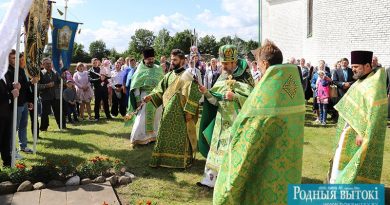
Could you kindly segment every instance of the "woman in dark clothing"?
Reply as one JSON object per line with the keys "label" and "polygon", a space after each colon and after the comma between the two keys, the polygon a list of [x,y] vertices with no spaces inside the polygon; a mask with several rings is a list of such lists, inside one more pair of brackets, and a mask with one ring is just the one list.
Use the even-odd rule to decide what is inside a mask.
{"label": "woman in dark clothing", "polygon": [[305,99],[308,100],[313,97],[313,90],[309,88],[311,88],[310,83],[313,77],[314,71],[314,67],[312,66],[308,63],[306,65],[309,69],[309,74],[307,84],[308,82],[308,89],[305,90]]}
{"label": "woman in dark clothing", "polygon": [[12,128],[12,106],[13,99],[19,95],[19,90],[20,84],[15,84],[17,85],[12,86],[12,80],[4,78],[0,79],[0,96],[2,96],[0,99],[0,120],[1,118],[0,125],[0,147],[1,157],[3,162],[3,166],[11,166],[11,150]]}

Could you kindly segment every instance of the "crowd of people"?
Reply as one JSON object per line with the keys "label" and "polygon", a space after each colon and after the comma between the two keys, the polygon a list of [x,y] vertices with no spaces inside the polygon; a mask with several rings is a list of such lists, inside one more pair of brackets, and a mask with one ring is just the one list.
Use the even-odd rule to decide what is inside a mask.
{"label": "crowd of people", "polygon": [[[218,59],[214,58],[205,63],[196,47],[191,47],[189,56],[179,49],[171,50],[170,64],[164,55],[157,62],[154,48],[144,48],[142,61],[137,62],[133,57],[121,58],[113,63],[106,59],[92,59],[90,69],[83,63],[77,63],[76,70],[73,74],[67,69],[60,75],[53,70],[51,59],[43,58],[40,80],[28,79],[21,64],[19,74],[20,83],[12,84],[15,62],[15,51],[9,54],[10,65],[8,73],[0,82],[1,95],[9,97],[1,99],[0,114],[6,122],[0,123],[1,151],[4,166],[10,166],[11,110],[10,105],[15,96],[19,96],[17,127],[21,152],[31,153],[26,143],[26,132],[28,112],[32,113],[32,85],[37,82],[42,108],[41,114],[40,131],[47,131],[49,124],[49,116],[52,112],[60,128],[60,83],[62,78],[66,84],[63,94],[65,114],[62,120],[62,128],[66,129],[66,123],[75,123],[85,119],[85,109],[90,121],[99,121],[102,104],[106,119],[120,116],[133,120],[130,140],[133,145],[144,145],[153,144],[154,148],[151,157],[150,167],[187,168],[193,164],[196,152],[200,152],[206,159],[204,174],[197,185],[214,189],[214,204],[287,204],[287,184],[299,184],[301,180],[305,111],[305,102],[313,97],[313,109],[317,116],[316,122],[325,126],[329,110],[340,123],[338,134],[339,139],[329,172],[329,183],[365,183],[380,182],[387,111],[386,75],[384,69],[378,66],[377,59],[370,51],[351,51],[351,69],[347,58],[342,58],[331,70],[322,59],[315,68],[301,58],[298,63],[293,57],[284,65],[282,51],[272,42],[267,40],[255,53],[255,62],[247,58],[239,59],[237,47],[233,45],[220,46]],[[94,100],[94,117],[90,106]],[[199,120],[199,131],[196,125]]]}
{"label": "crowd of people", "polygon": [[[326,125],[327,121],[327,115],[330,114],[333,121],[337,122],[338,118],[338,114],[334,107],[340,100],[356,80],[353,77],[353,71],[349,66],[349,62],[348,58],[342,58],[333,65],[333,67],[329,67],[324,60],[320,60],[316,66],[313,66],[310,62],[306,62],[305,57],[298,60],[292,57],[286,62],[288,63],[296,65],[300,71],[303,89],[304,89],[306,102],[312,98],[313,104],[313,111],[317,117],[313,123],[322,125]],[[376,69],[381,67],[376,56],[373,56],[371,66]]]}

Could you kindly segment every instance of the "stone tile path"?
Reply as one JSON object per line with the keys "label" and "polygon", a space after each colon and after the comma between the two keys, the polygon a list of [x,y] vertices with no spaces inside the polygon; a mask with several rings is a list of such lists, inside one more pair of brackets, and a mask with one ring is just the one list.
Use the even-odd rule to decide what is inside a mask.
{"label": "stone tile path", "polygon": [[112,187],[109,182],[107,182],[103,184],[92,184],[77,186],[64,187],[52,189],[48,189],[38,190],[27,192],[18,192],[14,194],[4,195],[0,195],[0,205],[103,205],[104,203],[110,205],[121,205]]}

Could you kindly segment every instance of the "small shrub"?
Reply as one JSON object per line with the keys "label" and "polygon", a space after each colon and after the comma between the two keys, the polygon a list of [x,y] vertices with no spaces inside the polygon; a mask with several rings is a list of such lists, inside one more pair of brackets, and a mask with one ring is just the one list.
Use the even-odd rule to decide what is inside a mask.
{"label": "small shrub", "polygon": [[58,166],[59,171],[61,176],[65,177],[65,178],[73,176],[76,172],[76,166],[68,161],[69,160],[63,160]]}
{"label": "small shrub", "polygon": [[120,173],[122,168],[125,167],[125,163],[124,162],[119,160],[115,160],[113,164],[113,168],[116,174],[119,174]]}
{"label": "small shrub", "polygon": [[110,160],[106,157],[96,156],[84,164],[80,165],[80,166],[77,173],[81,178],[87,178],[85,177],[91,178],[95,178],[98,176],[105,175],[113,165],[112,164]]}
{"label": "small shrub", "polygon": [[11,182],[16,183],[21,183],[26,180],[29,180],[30,178],[30,172],[23,163],[19,163],[15,165],[15,168],[11,168],[10,172],[9,177],[11,181]]}
{"label": "small shrub", "polygon": [[106,157],[97,156],[80,165],[76,168],[75,164],[69,163],[66,159],[60,162],[56,165],[49,161],[45,162],[45,163],[32,166],[31,169],[27,169],[25,163],[19,163],[15,165],[15,168],[4,168],[0,170],[0,182],[6,181],[10,181],[14,183],[20,183],[26,180],[29,180],[34,183],[37,182],[42,182],[47,183],[52,180],[63,180],[76,174],[83,178],[89,178],[93,179],[99,176],[104,176],[108,177],[119,173],[121,169],[125,169],[125,163],[119,160],[112,161]]}
{"label": "small shrub", "polygon": [[112,164],[108,157],[104,157],[96,156],[96,157],[90,160],[90,161],[93,165],[94,170],[100,175],[102,175],[108,171],[112,166]]}
{"label": "small shrub", "polygon": [[31,178],[33,182],[42,182],[47,183],[52,180],[56,180],[60,179],[59,172],[59,170],[52,164],[42,164],[40,165],[36,165],[32,166],[30,173],[30,178]]}
{"label": "small shrub", "polygon": [[0,170],[0,182],[9,181],[10,179],[9,174],[10,170],[9,168],[5,168],[7,169]]}
{"label": "small shrub", "polygon": [[92,179],[97,177],[98,175],[93,168],[92,164],[88,163],[87,163],[80,165],[77,171],[77,175],[81,178],[90,178]]}

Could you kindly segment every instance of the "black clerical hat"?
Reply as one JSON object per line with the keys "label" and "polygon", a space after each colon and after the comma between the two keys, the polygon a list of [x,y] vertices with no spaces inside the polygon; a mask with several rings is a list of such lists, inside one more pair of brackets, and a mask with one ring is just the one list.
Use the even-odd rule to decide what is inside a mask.
{"label": "black clerical hat", "polygon": [[368,63],[371,64],[372,62],[373,52],[371,51],[352,51],[351,54],[351,64],[359,64],[364,65]]}
{"label": "black clerical hat", "polygon": [[155,52],[153,48],[149,47],[148,47],[144,49],[143,52],[144,59],[151,57],[155,57]]}

